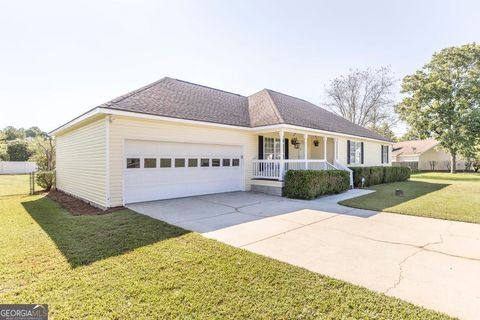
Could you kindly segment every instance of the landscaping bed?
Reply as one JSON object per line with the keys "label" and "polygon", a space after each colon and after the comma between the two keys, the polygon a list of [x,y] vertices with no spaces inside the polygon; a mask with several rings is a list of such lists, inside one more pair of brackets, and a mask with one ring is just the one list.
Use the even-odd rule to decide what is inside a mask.
{"label": "landscaping bed", "polygon": [[59,203],[66,210],[73,215],[96,215],[108,213],[124,209],[124,207],[115,207],[104,210],[100,208],[96,207],[85,201],[67,194],[61,191],[56,190],[48,192],[48,197],[53,200]]}

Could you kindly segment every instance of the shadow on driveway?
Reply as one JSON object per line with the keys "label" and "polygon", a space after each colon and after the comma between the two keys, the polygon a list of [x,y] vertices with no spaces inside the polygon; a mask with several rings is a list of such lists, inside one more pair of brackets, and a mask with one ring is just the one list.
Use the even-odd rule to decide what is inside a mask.
{"label": "shadow on driveway", "polygon": [[103,215],[91,216],[72,216],[64,210],[55,202],[45,197],[36,200],[21,202],[24,208],[49,236],[54,242],[73,268],[85,265],[111,257],[121,255],[137,248],[186,234],[188,231],[128,210],[123,210]]}

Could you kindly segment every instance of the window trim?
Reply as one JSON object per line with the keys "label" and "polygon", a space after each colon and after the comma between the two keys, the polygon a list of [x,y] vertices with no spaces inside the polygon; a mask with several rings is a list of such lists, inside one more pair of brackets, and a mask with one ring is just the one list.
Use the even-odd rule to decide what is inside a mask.
{"label": "window trim", "polygon": [[363,156],[364,151],[363,142],[359,141],[357,141],[349,140],[350,145],[348,146],[349,154],[347,155],[349,159],[348,163],[351,164],[363,164],[363,160],[364,154]]}
{"label": "window trim", "polygon": [[[264,136],[263,139],[263,158],[267,160],[278,160],[280,159],[281,147],[280,138],[279,138]],[[268,147],[273,149],[273,153],[271,152],[267,152],[266,148]],[[273,142],[272,146],[267,145],[271,143],[272,143]],[[271,158],[266,155],[272,155],[272,157]]]}

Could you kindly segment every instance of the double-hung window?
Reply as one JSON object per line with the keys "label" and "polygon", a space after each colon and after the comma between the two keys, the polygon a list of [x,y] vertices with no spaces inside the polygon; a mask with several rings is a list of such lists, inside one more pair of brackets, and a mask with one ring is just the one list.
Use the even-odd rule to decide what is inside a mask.
{"label": "double-hung window", "polygon": [[361,164],[362,162],[363,155],[362,154],[363,150],[362,143],[363,142],[349,141],[350,145],[349,146],[349,163],[352,164]]}
{"label": "double-hung window", "polygon": [[269,160],[280,159],[280,139],[276,138],[264,137],[264,159]]}
{"label": "double-hung window", "polygon": [[387,165],[389,161],[388,159],[389,147],[387,146],[382,145],[381,148],[382,146],[382,163],[387,163]]}

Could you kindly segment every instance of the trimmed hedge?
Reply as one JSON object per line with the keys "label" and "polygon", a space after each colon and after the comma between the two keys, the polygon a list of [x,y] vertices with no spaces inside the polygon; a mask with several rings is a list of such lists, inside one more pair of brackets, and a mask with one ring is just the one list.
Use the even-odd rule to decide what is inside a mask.
{"label": "trimmed hedge", "polygon": [[323,195],[339,193],[349,189],[349,176],[348,172],[341,170],[329,170],[325,171],[311,170],[290,170],[286,173],[285,180],[285,184],[284,188],[285,196],[289,198],[302,199],[313,199]]}
{"label": "trimmed hedge", "polygon": [[373,185],[408,180],[410,177],[411,169],[407,167],[379,166],[374,166],[370,167],[349,167],[353,172],[353,177],[354,187],[362,187],[361,180],[363,176],[365,178],[365,182],[363,186],[366,187]]}

